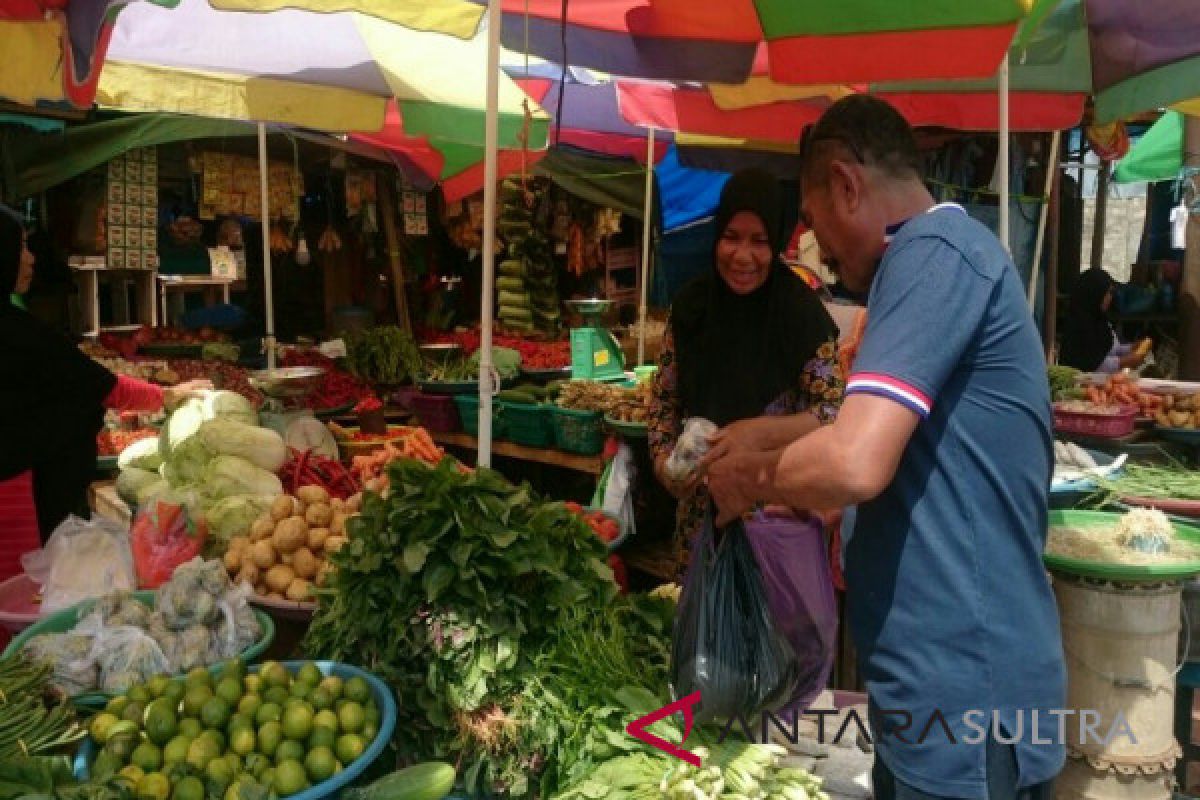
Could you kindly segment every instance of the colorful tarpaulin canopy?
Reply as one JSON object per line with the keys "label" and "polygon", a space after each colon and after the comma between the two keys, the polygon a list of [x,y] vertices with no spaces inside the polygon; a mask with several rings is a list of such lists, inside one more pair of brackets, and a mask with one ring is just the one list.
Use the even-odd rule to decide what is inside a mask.
{"label": "colorful tarpaulin canopy", "polygon": [[466,0],[209,0],[212,6],[221,10],[259,12],[269,12],[284,9],[294,9],[325,13],[333,13],[350,11],[372,15],[384,20],[413,30],[444,33],[466,39],[474,37],[484,12],[483,8]]}
{"label": "colorful tarpaulin canopy", "polygon": [[1183,165],[1184,115],[1175,111],[1167,111],[1156,123],[1147,130],[1126,156],[1118,162],[1113,177],[1117,183],[1169,180],[1179,176]]}
{"label": "colorful tarpaulin canopy", "polygon": [[[389,98],[398,100],[407,134],[478,146],[483,145],[486,43],[482,37],[468,40],[410,30],[368,15],[284,10],[264,14],[213,10],[205,0],[183,0],[173,12],[143,4],[129,7],[116,26],[98,96],[100,103],[123,110],[180,112],[212,117],[271,121],[329,131],[380,130]],[[547,116],[533,103],[527,121],[521,88],[502,76],[500,99],[500,142],[511,148],[526,134],[533,150],[544,146]]]}
{"label": "colorful tarpaulin canopy", "polygon": [[4,66],[0,73],[0,96],[16,102],[31,105],[39,101],[69,103],[78,108],[86,109],[92,106],[102,63],[117,14],[130,3],[155,2],[164,6],[173,6],[176,0],[4,0],[0,5],[0,51],[4,52]]}

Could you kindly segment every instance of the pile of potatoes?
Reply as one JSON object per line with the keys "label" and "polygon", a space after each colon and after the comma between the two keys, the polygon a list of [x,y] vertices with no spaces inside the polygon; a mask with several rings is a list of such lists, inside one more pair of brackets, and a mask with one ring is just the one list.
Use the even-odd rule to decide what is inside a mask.
{"label": "pile of potatoes", "polygon": [[248,582],[258,595],[274,599],[308,603],[312,600],[311,589],[313,585],[321,586],[331,566],[327,558],[347,542],[345,521],[360,510],[361,493],[346,500],[331,497],[323,487],[306,486],[298,489],[295,496],[282,495],[275,500],[268,514],[256,520],[247,536],[232,537],[224,558],[225,568],[236,583]]}

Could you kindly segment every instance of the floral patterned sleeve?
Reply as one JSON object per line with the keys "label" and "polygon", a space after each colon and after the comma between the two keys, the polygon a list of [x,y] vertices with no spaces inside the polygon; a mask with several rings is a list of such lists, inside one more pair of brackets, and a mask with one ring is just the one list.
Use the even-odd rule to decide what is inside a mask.
{"label": "floral patterned sleeve", "polygon": [[682,432],[683,412],[678,390],[678,372],[675,357],[675,345],[669,319],[659,360],[659,368],[653,378],[650,409],[648,419],[648,442],[653,461],[668,456]]}
{"label": "floral patterned sleeve", "polygon": [[843,399],[845,384],[844,372],[838,358],[837,341],[832,339],[819,347],[815,356],[805,366],[801,374],[798,409],[812,412],[822,424],[828,424],[835,419]]}

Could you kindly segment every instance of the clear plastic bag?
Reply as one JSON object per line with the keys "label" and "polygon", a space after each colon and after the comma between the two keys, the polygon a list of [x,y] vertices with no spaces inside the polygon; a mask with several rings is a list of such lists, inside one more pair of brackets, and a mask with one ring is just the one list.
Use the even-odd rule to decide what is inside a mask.
{"label": "clear plastic bag", "polygon": [[[679,603],[672,645],[673,690],[678,698],[699,690],[701,696],[699,720],[727,719],[795,705],[815,695],[827,680],[833,649],[831,627],[837,618],[807,598],[802,571],[786,561],[797,558],[806,563],[811,560],[801,551],[812,544],[794,529],[786,536],[786,526],[757,519],[758,529],[753,537],[740,520],[717,532],[710,516],[698,538]],[[819,522],[804,520],[789,524],[815,527],[819,535]],[[824,565],[823,548],[814,548],[818,559]]]}
{"label": "clear plastic bag", "polygon": [[684,481],[694,473],[700,461],[709,450],[709,438],[719,430],[716,424],[704,418],[692,417],[685,421],[683,431],[664,465],[664,471],[668,477],[675,481]]}
{"label": "clear plastic bag", "polygon": [[57,527],[43,548],[22,556],[21,563],[26,573],[42,587],[42,610],[48,612],[56,611],[116,590],[131,590],[136,588],[137,581],[129,537],[122,527],[102,517],[87,520],[71,515]]}
{"label": "clear plastic bag", "polygon": [[259,640],[262,634],[261,626],[247,599],[254,592],[247,583],[228,589],[219,604],[220,616],[213,632],[211,657],[212,661],[221,661],[238,655]]}
{"label": "clear plastic bag", "polygon": [[51,684],[68,696],[82,693],[94,689],[98,683],[98,669],[90,656],[93,640],[91,636],[72,633],[53,633],[32,637],[22,649],[22,654],[33,663],[49,665],[52,669]]}
{"label": "clear plastic bag", "polygon": [[170,671],[170,665],[158,644],[146,631],[130,626],[104,626],[94,637],[91,657],[99,670],[100,689],[110,692],[122,692],[153,677]]}
{"label": "clear plastic bag", "polygon": [[172,630],[179,631],[197,625],[213,626],[220,618],[221,612],[220,605],[223,595],[229,590],[231,585],[226,571],[220,561],[207,561],[197,557],[176,568],[170,580],[159,589],[158,608],[162,613],[167,626]]}
{"label": "clear plastic bag", "polygon": [[169,580],[176,568],[199,555],[207,536],[207,529],[203,517],[191,515],[185,503],[175,502],[166,495],[160,495],[139,510],[133,521],[131,532],[131,547],[139,585],[144,588],[157,588]]}

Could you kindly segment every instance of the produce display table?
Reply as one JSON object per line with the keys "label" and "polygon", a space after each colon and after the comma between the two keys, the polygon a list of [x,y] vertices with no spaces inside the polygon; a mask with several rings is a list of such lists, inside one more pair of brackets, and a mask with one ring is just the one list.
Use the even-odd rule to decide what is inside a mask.
{"label": "produce display table", "polygon": [[113,521],[125,527],[131,525],[132,513],[128,506],[119,498],[113,481],[98,481],[89,486],[89,505],[96,514]]}
{"label": "produce display table", "polygon": [[[504,441],[492,441],[492,452],[497,455],[559,467],[600,476],[605,468],[605,460],[600,456],[581,456],[557,450],[528,447]],[[473,450],[478,450],[478,438],[462,432],[450,433],[430,432],[431,438],[440,445]]]}

